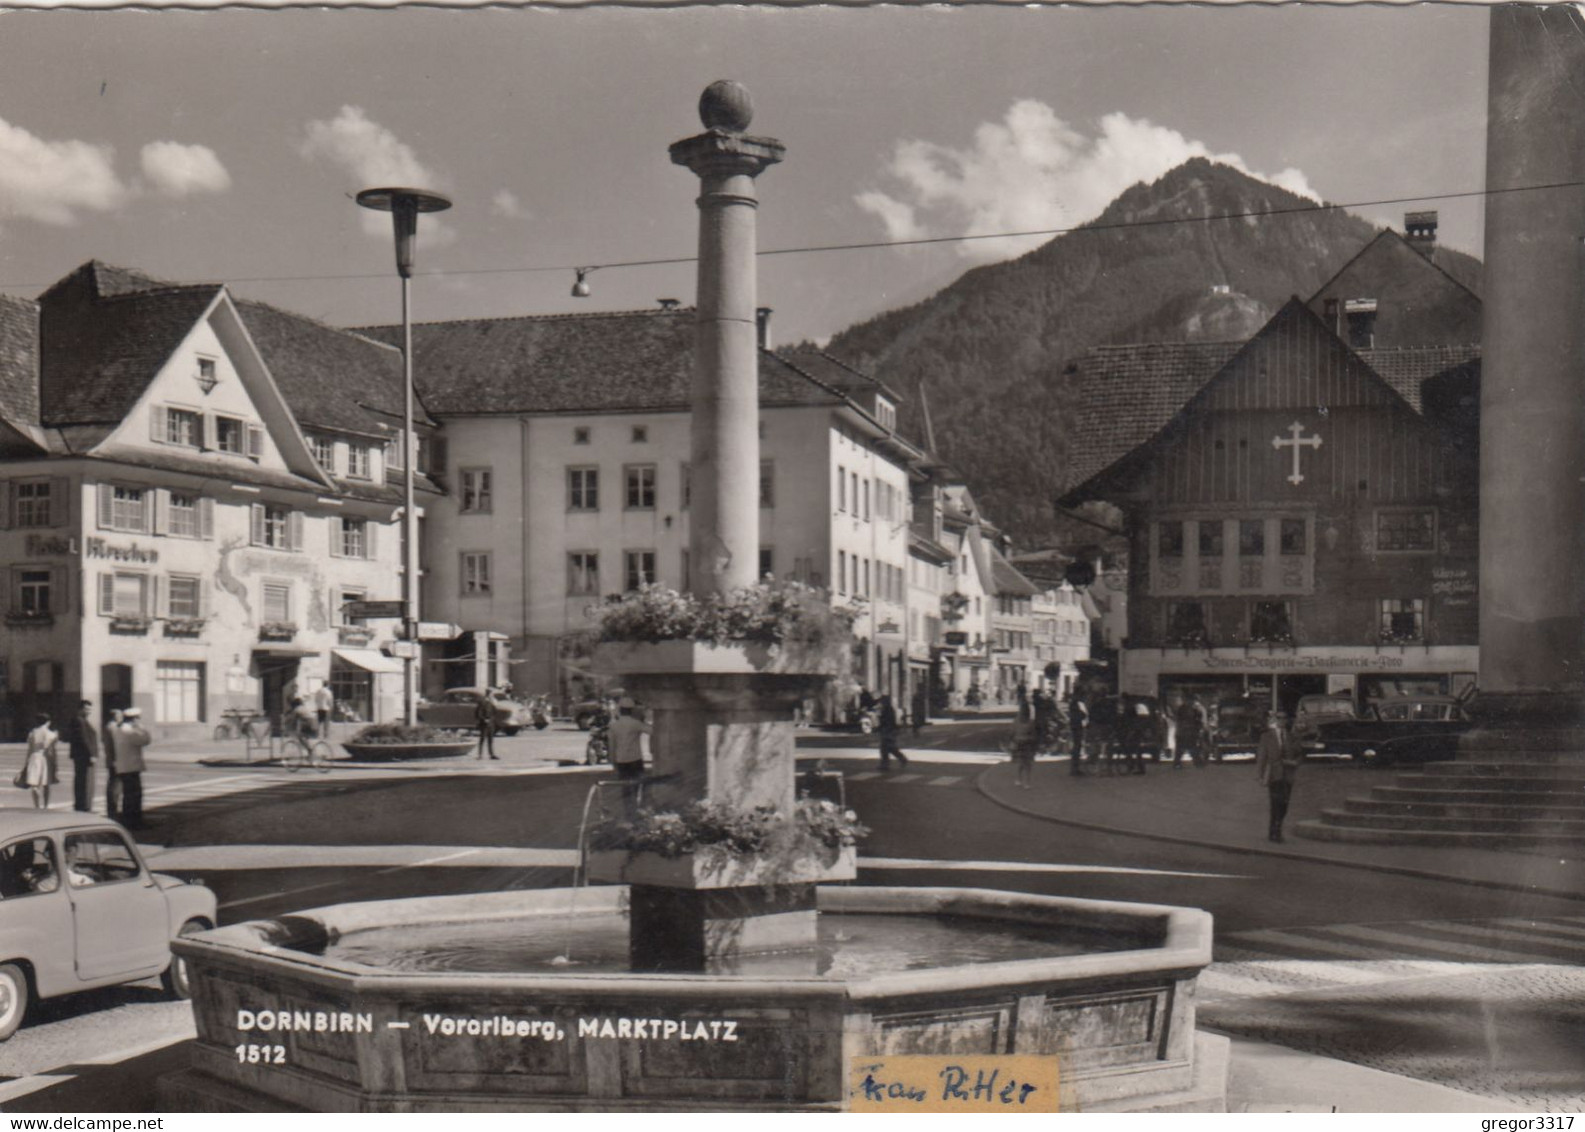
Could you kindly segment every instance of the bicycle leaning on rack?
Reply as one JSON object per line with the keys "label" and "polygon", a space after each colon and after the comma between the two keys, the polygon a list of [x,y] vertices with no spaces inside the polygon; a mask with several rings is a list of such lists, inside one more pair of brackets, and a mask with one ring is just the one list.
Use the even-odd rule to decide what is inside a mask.
{"label": "bicycle leaning on rack", "polygon": [[257,720],[262,722],[264,717],[255,711],[236,709],[229,709],[222,712],[222,721],[214,728],[213,737],[216,741],[224,741],[242,738],[248,734],[250,724]]}
{"label": "bicycle leaning on rack", "polygon": [[332,749],[326,741],[310,737],[302,737],[293,735],[284,739],[281,744],[279,758],[288,770],[294,772],[299,769],[311,769],[326,773],[330,770],[329,761],[332,756]]}

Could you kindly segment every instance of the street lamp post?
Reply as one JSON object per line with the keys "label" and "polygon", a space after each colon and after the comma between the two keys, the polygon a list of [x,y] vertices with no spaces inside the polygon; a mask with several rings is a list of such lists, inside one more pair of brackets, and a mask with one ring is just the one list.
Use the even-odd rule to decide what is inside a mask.
{"label": "street lamp post", "polygon": [[416,436],[414,428],[414,398],[410,290],[418,213],[439,212],[451,208],[450,200],[436,193],[410,188],[387,187],[363,190],[355,199],[362,208],[392,212],[397,272],[400,278],[403,340],[404,404],[402,445],[404,461],[403,550],[402,597],[404,637],[409,646],[403,660],[404,681],[403,698],[404,722],[410,726],[416,723],[417,680],[415,670],[419,617],[418,542],[415,494]]}

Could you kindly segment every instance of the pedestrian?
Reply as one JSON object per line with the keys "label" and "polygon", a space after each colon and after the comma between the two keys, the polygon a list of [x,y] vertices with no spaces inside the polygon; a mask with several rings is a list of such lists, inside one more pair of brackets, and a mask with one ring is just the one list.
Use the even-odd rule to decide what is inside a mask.
{"label": "pedestrian", "polygon": [[1270,713],[1267,729],[1261,735],[1257,749],[1256,766],[1260,781],[1267,788],[1269,799],[1269,840],[1279,843],[1283,841],[1282,826],[1286,816],[1299,766],[1305,757],[1303,748],[1290,729],[1285,714],[1278,711]]}
{"label": "pedestrian", "polygon": [[1203,712],[1195,696],[1187,696],[1179,705],[1176,718],[1176,746],[1173,763],[1174,768],[1181,768],[1183,757],[1187,754],[1195,765],[1204,766],[1202,718]]}
{"label": "pedestrian", "polygon": [[1070,760],[1070,773],[1075,777],[1083,774],[1083,758],[1085,734],[1089,713],[1087,704],[1081,696],[1074,694],[1070,696],[1069,713],[1069,723],[1072,745],[1072,752]]}
{"label": "pedestrian", "polygon": [[1168,752],[1174,753],[1174,765],[1177,765],[1176,756],[1176,711],[1178,703],[1165,700],[1160,706],[1157,726],[1158,730],[1158,750],[1157,761],[1165,757]]}
{"label": "pedestrian", "polygon": [[111,708],[110,717],[105,730],[103,746],[106,772],[106,814],[112,820],[119,821],[121,812],[121,785],[116,773],[114,734],[120,727],[124,719],[124,709]]}
{"label": "pedestrian", "polygon": [[300,697],[292,697],[289,724],[294,735],[306,743],[316,737],[318,732],[318,713],[314,705]]}
{"label": "pedestrian", "polygon": [[636,813],[640,799],[647,747],[652,733],[652,727],[638,716],[636,703],[630,698],[624,697],[618,702],[618,714],[609,727],[610,758],[623,787],[624,804],[630,816]]}
{"label": "pedestrian", "polygon": [[1120,703],[1120,710],[1126,711],[1126,717],[1118,722],[1124,734],[1124,753],[1127,760],[1127,773],[1145,775],[1144,751],[1154,729],[1149,706],[1141,699],[1134,699],[1125,705]]}
{"label": "pedestrian", "polygon": [[905,770],[909,761],[900,748],[898,741],[900,727],[898,717],[889,693],[881,695],[878,701],[878,712],[877,727],[879,739],[880,766],[882,770],[890,770],[890,760],[894,756]]}
{"label": "pedestrian", "polygon": [[318,726],[318,734],[322,737],[329,737],[329,726],[333,715],[335,704],[335,696],[327,680],[321,683],[319,687],[311,696],[316,713]]}
{"label": "pedestrian", "polygon": [[1035,730],[1037,752],[1048,751],[1054,746],[1054,723],[1056,704],[1050,693],[1043,689],[1038,689],[1033,693],[1032,718]]}
{"label": "pedestrian", "polygon": [[1016,785],[1020,788],[1032,788],[1032,773],[1038,742],[1038,735],[1030,711],[1025,706],[1020,708],[1008,738],[1002,745],[1009,753],[1016,769]]}
{"label": "pedestrian", "polygon": [[490,760],[499,760],[493,745],[497,727],[495,706],[488,690],[480,694],[476,704],[475,717],[479,735],[476,759],[483,760],[487,751]]}
{"label": "pedestrian", "polygon": [[110,729],[108,737],[111,763],[111,800],[117,807],[110,815],[130,829],[145,828],[142,805],[142,774],[145,769],[144,749],[150,743],[150,736],[141,723],[141,710],[134,707],[121,712],[121,722]]}
{"label": "pedestrian", "polygon": [[924,683],[920,682],[915,687],[911,701],[910,716],[912,734],[916,739],[920,736],[922,727],[926,721],[929,711],[928,694]]}
{"label": "pedestrian", "polygon": [[95,783],[95,765],[100,753],[99,737],[91,721],[92,701],[82,700],[77,715],[68,726],[66,735],[74,772],[74,809],[80,812],[91,812]]}
{"label": "pedestrian", "polygon": [[47,809],[49,805],[51,784],[56,781],[56,751],[59,735],[53,728],[49,714],[41,713],[36,717],[36,726],[28,733],[25,761],[21,781],[30,791],[34,809]]}

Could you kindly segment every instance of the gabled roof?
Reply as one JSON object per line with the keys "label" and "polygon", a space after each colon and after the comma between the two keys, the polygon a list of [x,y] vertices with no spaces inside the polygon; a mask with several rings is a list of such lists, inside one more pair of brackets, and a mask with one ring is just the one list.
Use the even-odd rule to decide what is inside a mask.
{"label": "gabled roof", "polygon": [[1481,356],[1481,347],[1477,343],[1454,346],[1434,346],[1360,350],[1354,351],[1372,370],[1394,388],[1416,412],[1422,412],[1422,388],[1426,380],[1478,360]]}
{"label": "gabled roof", "polygon": [[1189,400],[1236,354],[1243,342],[1112,345],[1094,347],[1085,355],[1070,378],[1078,411],[1074,419],[1064,492],[1091,478],[1157,434]]}
{"label": "gabled roof", "polygon": [[[429,412],[438,416],[533,412],[537,413],[683,411],[691,405],[695,312],[687,309],[459,320],[420,324],[413,329],[415,383]],[[761,404],[768,406],[842,403],[846,395],[800,363],[761,349],[759,379]],[[365,327],[359,332],[381,341],[399,341],[400,327]]]}
{"label": "gabled roof", "polygon": [[[118,422],[128,413],[167,360],[215,300],[222,288],[214,284],[168,286],[134,289],[135,281],[147,278],[91,261],[50,288],[40,299],[40,423],[47,427]],[[97,290],[101,279],[109,286],[106,294]]]}
{"label": "gabled roof", "polygon": [[775,351],[777,355],[820,379],[826,384],[847,392],[860,392],[866,394],[875,391],[881,392],[896,405],[904,400],[896,391],[877,378],[856,368],[839,358],[811,345],[803,345],[793,349]]}
{"label": "gabled roof", "polygon": [[989,549],[994,587],[994,592],[1024,596],[1032,596],[1040,592],[1039,588],[1010,563],[998,548],[990,545]]}
{"label": "gabled roof", "polygon": [[1307,300],[1310,304],[1319,296],[1331,289],[1338,280],[1355,269],[1357,264],[1385,251],[1384,242],[1401,245],[1401,249],[1441,274],[1457,286],[1479,300],[1482,280],[1478,260],[1471,269],[1463,263],[1444,257],[1426,256],[1416,249],[1397,231],[1390,228],[1383,230],[1352,257]]}
{"label": "gabled roof", "polygon": [[30,300],[0,295],[0,419],[24,428],[39,426],[38,376],[38,335],[39,313],[38,304]]}

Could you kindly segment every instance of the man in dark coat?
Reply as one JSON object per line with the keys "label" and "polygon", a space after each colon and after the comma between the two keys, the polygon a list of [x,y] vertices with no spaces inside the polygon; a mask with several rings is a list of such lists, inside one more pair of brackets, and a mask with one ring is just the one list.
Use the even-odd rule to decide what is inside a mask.
{"label": "man in dark coat", "polygon": [[1289,805],[1298,769],[1304,758],[1304,749],[1290,729],[1285,714],[1273,711],[1270,716],[1267,729],[1261,735],[1257,749],[1256,766],[1260,781],[1267,788],[1269,797],[1269,840],[1279,843],[1283,842],[1282,827]]}
{"label": "man in dark coat", "polygon": [[909,761],[907,757],[901,750],[898,742],[899,726],[898,716],[889,694],[883,694],[878,701],[878,724],[880,763],[882,770],[889,769],[891,757],[895,756],[902,767],[906,768]]}
{"label": "man in dark coat", "polygon": [[95,781],[95,765],[100,753],[99,735],[91,723],[91,701],[82,700],[78,713],[67,726],[67,738],[74,771],[74,809],[80,812],[91,812]]}

